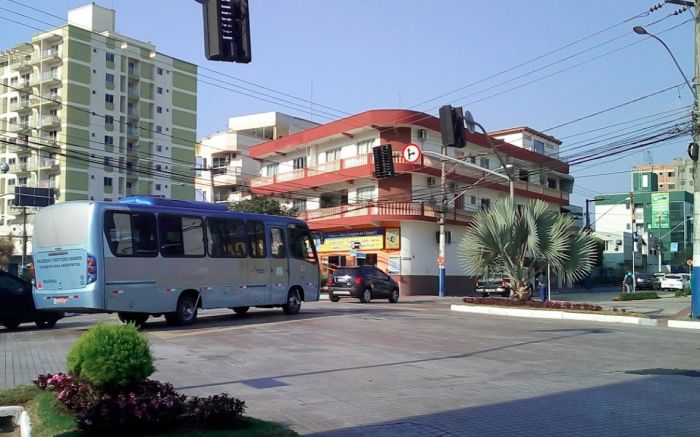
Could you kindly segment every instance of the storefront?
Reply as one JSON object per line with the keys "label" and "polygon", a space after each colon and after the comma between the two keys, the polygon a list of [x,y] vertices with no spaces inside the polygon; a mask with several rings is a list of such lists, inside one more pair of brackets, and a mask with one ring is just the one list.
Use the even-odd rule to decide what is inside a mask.
{"label": "storefront", "polygon": [[317,250],[321,259],[324,273],[341,266],[358,265],[374,265],[391,274],[397,274],[401,273],[396,268],[392,268],[400,258],[401,240],[401,229],[397,228],[384,228],[356,229],[345,231],[324,233],[322,238],[316,240]]}

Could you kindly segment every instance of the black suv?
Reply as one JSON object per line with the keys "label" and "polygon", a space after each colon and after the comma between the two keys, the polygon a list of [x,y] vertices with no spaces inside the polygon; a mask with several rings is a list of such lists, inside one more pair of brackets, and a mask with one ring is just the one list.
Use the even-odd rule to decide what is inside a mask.
{"label": "black suv", "polygon": [[366,265],[362,266],[342,267],[335,270],[328,280],[328,289],[329,297],[332,302],[337,302],[342,298],[350,297],[360,299],[361,302],[367,303],[373,298],[386,298],[392,303],[398,302],[399,298],[399,288],[398,283],[381,270],[374,266]]}
{"label": "black suv", "polygon": [[32,285],[28,282],[16,276],[0,270],[0,325],[4,326],[8,329],[15,329],[22,323],[27,323],[34,322],[38,328],[52,328],[58,320],[64,317],[64,313],[52,312],[42,312],[36,310],[32,293]]}

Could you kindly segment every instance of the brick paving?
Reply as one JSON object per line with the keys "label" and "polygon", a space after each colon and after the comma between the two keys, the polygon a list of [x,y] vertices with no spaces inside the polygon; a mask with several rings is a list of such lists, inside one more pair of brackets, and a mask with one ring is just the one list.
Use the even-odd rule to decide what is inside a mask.
{"label": "brick paving", "polygon": [[[365,305],[349,301],[306,304],[299,316],[285,316],[278,310],[253,310],[246,318],[235,317],[225,310],[203,312],[201,323],[189,328],[172,328],[157,319],[146,328],[159,369],[153,377],[170,382],[187,394],[206,395],[227,392],[246,401],[250,415],[283,423],[303,434],[328,436],[565,435],[694,435],[700,422],[700,378],[675,374],[673,369],[697,370],[697,332],[574,321],[560,321],[457,314],[447,308],[458,299],[412,298],[394,306],[380,301]],[[31,328],[15,332],[0,331],[0,355],[5,363],[0,382],[3,388],[30,381],[38,373],[63,370],[65,355],[73,341],[96,320],[116,321],[114,316],[100,315],[63,319],[55,330],[41,331]]]}

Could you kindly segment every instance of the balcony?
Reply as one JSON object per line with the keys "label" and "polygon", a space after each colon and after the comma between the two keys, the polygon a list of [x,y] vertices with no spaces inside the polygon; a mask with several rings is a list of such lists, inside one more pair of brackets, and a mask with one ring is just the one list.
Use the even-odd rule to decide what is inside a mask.
{"label": "balcony", "polygon": [[20,79],[14,84],[10,84],[18,91],[31,91],[32,82],[28,79]]}
{"label": "balcony", "polygon": [[138,80],[140,77],[139,69],[135,66],[130,66],[127,70],[127,74],[129,78]]}
{"label": "balcony", "polygon": [[139,100],[140,98],[140,94],[138,88],[128,88],[127,94],[129,99],[132,100]]}
{"label": "balcony", "polygon": [[32,54],[31,59],[31,63],[36,64],[43,62],[53,62],[62,60],[62,55],[61,50],[55,49],[42,50],[44,51]]}
{"label": "balcony", "polygon": [[56,115],[51,114],[49,115],[42,115],[38,124],[38,128],[43,129],[47,129],[53,127],[58,127],[60,124],[60,118]]}
{"label": "balcony", "polygon": [[41,83],[45,83],[48,85],[62,81],[61,80],[61,75],[56,71],[49,71],[44,73],[41,75],[33,75],[31,81],[31,85],[38,85]]}
{"label": "balcony", "polygon": [[235,166],[216,167],[211,170],[212,172],[213,182],[214,186],[226,186],[242,184],[243,180],[241,179],[241,175],[242,171],[241,167]]}
{"label": "balcony", "polygon": [[126,150],[126,154],[128,155],[137,157],[139,153],[140,148],[139,145],[135,144],[127,144]]}
{"label": "balcony", "polygon": [[[337,221],[343,225],[366,224],[371,221],[384,220],[394,221],[399,220],[415,220],[435,222],[439,215],[436,207],[427,202],[416,201],[412,202],[370,202],[362,204],[352,204],[306,211],[301,213],[297,216],[313,225],[315,223],[326,225],[330,224],[326,221]],[[467,224],[471,219],[473,212],[450,208],[446,216],[447,222]]]}
{"label": "balcony", "polygon": [[30,100],[30,106],[35,107],[44,106],[49,107],[53,107],[57,106],[61,104],[61,96],[58,94],[45,93],[40,97],[32,97]]}
{"label": "balcony", "polygon": [[10,68],[15,71],[22,72],[27,71],[31,71],[32,67],[32,65],[31,61],[25,58],[14,58],[10,64]]}
{"label": "balcony", "polygon": [[7,144],[6,151],[8,153],[23,154],[27,154],[31,152],[31,150],[28,145],[28,141],[21,139],[16,139],[16,142],[11,142]]}
{"label": "balcony", "polygon": [[30,100],[26,99],[28,100],[20,100],[16,102],[12,103],[10,103],[9,108],[10,112],[24,113],[25,112],[31,111],[31,105]]}
{"label": "balcony", "polygon": [[10,123],[7,124],[7,130],[11,133],[15,133],[19,134],[29,132],[32,128],[27,120],[26,122],[22,122]]}
{"label": "balcony", "polygon": [[28,161],[26,162],[18,163],[9,165],[9,172],[16,174],[26,174],[33,170],[37,169],[34,161]]}
{"label": "balcony", "polygon": [[137,127],[131,126],[127,126],[126,132],[127,136],[127,138],[134,140],[138,140],[139,138],[139,130]]}
{"label": "balcony", "polygon": [[39,181],[38,186],[40,188],[47,188],[58,189],[59,187],[59,180],[50,179],[49,180],[45,180]]}
{"label": "balcony", "polygon": [[60,164],[59,160],[50,158],[41,158],[39,161],[39,169],[44,170],[59,170],[59,166]]}

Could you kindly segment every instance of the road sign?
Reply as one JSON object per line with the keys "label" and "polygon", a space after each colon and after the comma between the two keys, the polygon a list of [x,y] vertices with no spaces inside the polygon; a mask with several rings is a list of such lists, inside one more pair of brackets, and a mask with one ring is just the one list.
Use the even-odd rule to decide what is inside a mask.
{"label": "road sign", "polygon": [[409,143],[404,146],[402,151],[402,155],[405,160],[409,163],[414,163],[420,160],[422,154],[419,146],[413,143]]}
{"label": "road sign", "polygon": [[444,257],[440,256],[438,257],[437,258],[437,264],[440,266],[444,266]]}
{"label": "road sign", "polygon": [[350,252],[351,256],[355,256],[357,255],[357,251],[354,249],[353,248]]}
{"label": "road sign", "polygon": [[366,255],[368,254],[364,253],[356,253],[356,256],[358,260],[361,259],[366,259]]}
{"label": "road sign", "polygon": [[353,249],[360,249],[361,245],[361,242],[357,241],[353,241],[351,247]]}
{"label": "road sign", "polygon": [[692,266],[693,265],[693,261],[692,259],[688,259],[686,262],[686,263],[688,266]]}

